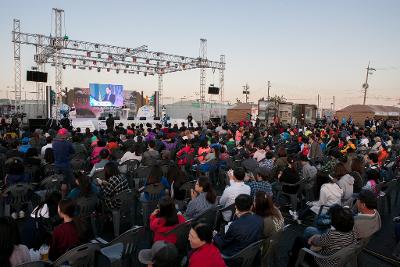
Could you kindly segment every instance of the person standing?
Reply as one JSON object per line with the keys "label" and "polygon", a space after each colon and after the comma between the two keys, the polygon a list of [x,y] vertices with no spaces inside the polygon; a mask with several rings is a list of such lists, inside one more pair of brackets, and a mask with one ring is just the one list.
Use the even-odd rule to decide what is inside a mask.
{"label": "person standing", "polygon": [[112,114],[109,114],[107,119],[106,122],[107,130],[108,130],[112,131],[114,128],[114,126],[115,122]]}
{"label": "person standing", "polygon": [[193,118],[191,113],[190,112],[187,118],[188,122],[188,127],[192,126],[193,125],[192,122]]}
{"label": "person standing", "polygon": [[68,134],[68,129],[63,128],[58,131],[57,137],[53,140],[52,147],[54,151],[54,158],[55,170],[62,173],[64,175],[64,179],[61,187],[62,195],[65,196],[67,192],[68,188],[73,182],[73,178],[72,169],[70,163],[71,158],[75,152],[71,142],[67,140]]}

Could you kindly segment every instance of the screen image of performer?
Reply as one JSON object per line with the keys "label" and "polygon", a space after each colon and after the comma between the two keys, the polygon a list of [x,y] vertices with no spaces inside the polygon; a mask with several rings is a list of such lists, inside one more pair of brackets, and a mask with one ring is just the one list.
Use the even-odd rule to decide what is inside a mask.
{"label": "screen image of performer", "polygon": [[103,101],[108,101],[112,103],[113,105],[115,102],[115,94],[112,94],[112,92],[110,88],[108,87],[106,87],[106,93],[103,99]]}

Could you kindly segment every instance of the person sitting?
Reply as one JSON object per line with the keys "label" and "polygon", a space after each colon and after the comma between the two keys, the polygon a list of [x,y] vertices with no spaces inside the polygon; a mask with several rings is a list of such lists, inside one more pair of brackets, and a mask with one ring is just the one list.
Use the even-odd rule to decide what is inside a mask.
{"label": "person sitting", "polygon": [[75,153],[75,155],[81,154],[82,155],[85,157],[87,157],[89,155],[87,150],[84,144],[82,143],[81,142],[81,136],[77,134],[76,133],[73,137],[72,135],[72,145],[74,149]]}
{"label": "person sitting", "polygon": [[60,217],[64,222],[58,226],[54,229],[50,243],[49,252],[49,259],[53,261],[57,260],[61,256],[70,249],[81,244],[86,241],[85,230],[82,226],[85,224],[80,223],[78,218],[74,217],[76,210],[76,206],[74,201],[70,199],[61,200],[58,206],[58,213]]}
{"label": "person sitting", "polygon": [[379,195],[379,191],[377,187],[378,182],[379,184],[380,175],[379,171],[376,169],[368,169],[366,173],[366,178],[367,182],[365,186],[361,189],[365,189],[370,190],[377,196]]}
{"label": "person sitting", "polygon": [[[348,208],[344,208],[339,205],[336,205],[330,208],[331,220],[332,228],[320,235],[319,234],[311,236],[308,240],[305,240],[301,237],[297,237],[294,243],[289,260],[288,266],[294,266],[298,254],[302,247],[318,248],[318,254],[325,256],[329,256],[346,247],[353,244],[357,241],[356,236],[353,230],[354,224],[354,219],[351,210]],[[306,261],[313,265],[317,264],[320,266],[337,266],[336,261],[337,259],[330,260],[313,258],[314,257],[306,255]]]}
{"label": "person sitting", "polygon": [[174,244],[168,242],[162,241],[158,241],[153,243],[151,249],[143,249],[139,251],[138,260],[139,258],[140,263],[144,264],[149,267],[165,267],[178,266],[178,251]]}
{"label": "person sitting", "polygon": [[353,191],[355,193],[359,193],[361,190],[364,183],[363,179],[364,169],[363,163],[361,159],[359,158],[354,158],[351,163],[351,170],[350,175],[354,178]]}
{"label": "person sitting", "polygon": [[8,161],[8,166],[5,178],[4,179],[4,184],[8,187],[15,184],[20,183],[28,183],[31,181],[31,177],[29,174],[25,174],[24,171],[24,166],[22,160],[18,158],[13,158]]}
{"label": "person sitting", "polygon": [[190,230],[188,238],[191,246],[192,250],[189,254],[189,267],[201,267],[205,266],[222,267],[227,266],[221,256],[221,254],[218,249],[213,243],[213,235],[212,228],[208,225],[200,221],[193,224]]}
{"label": "person sitting", "polygon": [[287,156],[287,164],[288,164],[286,168],[278,174],[278,179],[280,182],[288,184],[289,185],[283,185],[281,190],[285,193],[290,194],[295,194],[300,186],[294,184],[300,181],[300,178],[298,173],[294,165],[295,162],[293,157],[289,156],[288,158]]}
{"label": "person sitting", "polygon": [[100,153],[103,149],[107,149],[106,146],[106,142],[102,140],[98,140],[100,141],[97,141],[97,145],[93,148],[93,150],[91,154],[91,158],[90,163],[94,165],[95,164],[101,161],[100,154]]}
{"label": "person sitting", "polygon": [[263,218],[257,215],[253,215],[251,212],[253,201],[252,197],[248,194],[239,194],[235,199],[235,206],[236,210],[235,214],[237,218],[230,224],[228,229],[225,234],[216,234],[213,239],[214,243],[219,249],[221,253],[227,256],[231,256],[237,253],[249,245],[261,239],[263,235],[263,227],[264,223]]}
{"label": "person sitting", "polygon": [[211,183],[207,177],[199,177],[196,182],[194,189],[191,189],[191,200],[188,204],[185,214],[185,218],[195,218],[203,212],[211,207],[215,206],[216,202],[216,194],[212,187]]}
{"label": "person sitting", "polygon": [[[224,208],[229,206],[235,203],[235,199],[238,195],[243,194],[250,195],[251,191],[250,187],[244,183],[245,174],[245,170],[241,167],[237,167],[234,171],[231,170],[226,173],[229,179],[230,186],[226,187],[220,199],[219,204],[223,206]],[[223,217],[226,222],[229,222],[232,215],[230,210],[223,213]]]}
{"label": "person sitting", "polygon": [[371,236],[381,228],[381,220],[379,212],[377,210],[377,198],[372,191],[364,189],[357,194],[355,194],[357,199],[356,204],[357,209],[358,213],[354,218],[354,231],[358,239],[368,238]]}
{"label": "person sitting", "polygon": [[17,224],[12,218],[8,217],[0,217],[0,266],[5,267],[13,267],[31,261],[29,250],[26,246],[21,244],[20,237]]}
{"label": "person sitting", "polygon": [[103,169],[105,165],[109,162],[109,157],[110,153],[108,149],[102,149],[99,154],[100,159],[102,159],[98,162],[93,165],[91,172],[89,173],[89,177],[92,177],[96,172],[97,171]]}
{"label": "person sitting", "polygon": [[268,181],[269,178],[271,173],[268,169],[260,167],[257,167],[254,171],[255,176],[255,180],[252,180],[246,183],[250,188],[251,190],[250,196],[255,197],[256,193],[259,192],[264,192],[270,196],[272,197],[273,193],[272,192],[271,184]]}
{"label": "person sitting", "polygon": [[345,201],[351,198],[353,194],[353,192],[354,178],[348,174],[347,170],[343,163],[339,163],[335,166],[334,173],[334,178],[338,181],[336,182],[343,191],[343,200]]}
{"label": "person sitting", "polygon": [[103,199],[105,203],[107,208],[112,209],[118,209],[121,205],[120,201],[116,199],[112,199],[120,193],[129,190],[128,182],[125,176],[121,175],[118,168],[117,164],[113,162],[108,162],[104,167],[104,176],[105,176],[104,180],[98,178],[97,181],[102,191]]}
{"label": "person sitting", "polygon": [[161,198],[159,202],[159,209],[155,209],[150,216],[150,228],[154,234],[154,242],[159,241],[164,241],[176,244],[177,240],[176,234],[172,234],[167,236],[162,235],[173,229],[177,225],[186,221],[182,215],[177,213],[173,199],[168,196],[164,196],[166,197]]}
{"label": "person sitting", "polygon": [[283,230],[284,224],[284,219],[279,209],[273,204],[272,197],[264,192],[260,191],[256,193],[253,208],[253,212],[264,219],[263,234],[263,238],[270,238],[273,234]]}
{"label": "person sitting", "polygon": [[262,161],[264,158],[265,160],[266,154],[265,145],[263,144],[259,144],[257,148],[257,150],[252,157],[256,159],[258,163]]}
{"label": "person sitting", "polygon": [[87,176],[81,173],[79,173],[75,175],[75,182],[77,186],[70,191],[67,197],[74,200],[81,197],[87,197],[96,196],[99,194],[99,190],[97,186],[93,183],[91,181],[90,177]]}
{"label": "person sitting", "polygon": [[141,146],[137,145],[134,145],[129,148],[129,149],[123,156],[120,161],[120,164],[124,163],[125,161],[132,160],[137,160],[140,162],[142,159],[142,155]]}
{"label": "person sitting", "polygon": [[[143,187],[138,190],[144,193],[141,196],[140,200],[143,201],[157,200],[163,197],[170,189],[170,185],[168,181],[163,175],[162,168],[158,165],[154,165],[151,169],[149,175],[146,180]],[[157,199],[151,199],[148,190],[150,188],[155,188],[153,187],[160,188]],[[155,192],[150,192],[153,193]]]}
{"label": "person sitting", "polygon": [[156,164],[158,159],[160,158],[160,156],[159,152],[155,150],[155,145],[156,145],[154,140],[150,140],[148,143],[149,148],[148,149],[148,150],[143,153],[142,159],[141,163],[145,166],[152,166]]}

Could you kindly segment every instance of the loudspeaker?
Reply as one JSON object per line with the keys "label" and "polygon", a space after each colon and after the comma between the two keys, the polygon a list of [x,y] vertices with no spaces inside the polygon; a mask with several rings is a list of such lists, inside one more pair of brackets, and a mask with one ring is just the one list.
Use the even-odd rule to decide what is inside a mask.
{"label": "loudspeaker", "polygon": [[27,71],[27,81],[42,82],[47,82],[47,75],[49,75],[45,72],[33,71]]}
{"label": "loudspeaker", "polygon": [[132,117],[128,117],[127,120],[134,120],[134,119],[133,115]]}
{"label": "loudspeaker", "polygon": [[140,117],[139,120],[146,120],[146,117]]}
{"label": "loudspeaker", "polygon": [[120,120],[120,117],[118,116],[114,117],[113,116],[114,120]]}
{"label": "loudspeaker", "polygon": [[160,117],[154,117],[154,120],[160,120]]}
{"label": "loudspeaker", "polygon": [[105,120],[107,119],[103,116],[101,116],[97,119],[100,120]]}
{"label": "loudspeaker", "polygon": [[209,86],[208,90],[208,94],[213,94],[218,95],[219,93],[219,87],[211,86]]}
{"label": "loudspeaker", "polygon": [[45,130],[47,127],[47,119],[29,119],[28,122],[29,128],[31,132],[35,131],[36,129],[40,129]]}

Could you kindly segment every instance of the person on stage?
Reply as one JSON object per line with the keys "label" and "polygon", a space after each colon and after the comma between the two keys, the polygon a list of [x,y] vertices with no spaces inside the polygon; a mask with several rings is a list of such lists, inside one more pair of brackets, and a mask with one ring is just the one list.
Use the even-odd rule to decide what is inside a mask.
{"label": "person on stage", "polygon": [[112,92],[110,88],[108,87],[106,87],[106,94],[103,99],[103,101],[107,101],[112,103],[114,106],[115,100],[115,94],[112,94]]}

